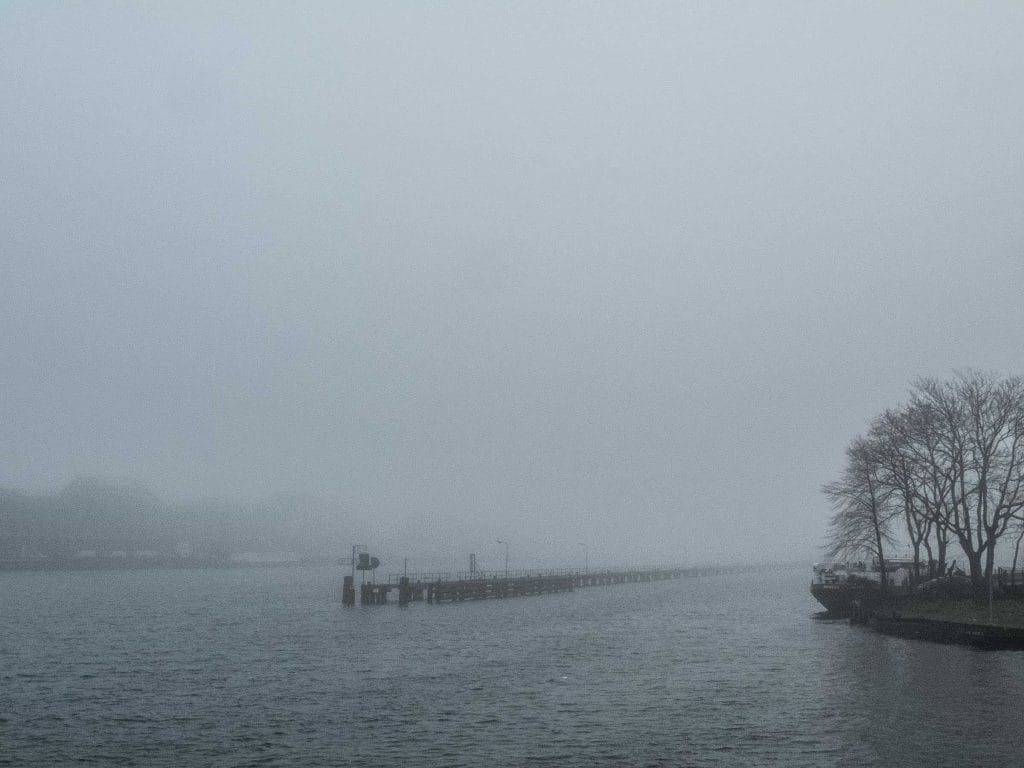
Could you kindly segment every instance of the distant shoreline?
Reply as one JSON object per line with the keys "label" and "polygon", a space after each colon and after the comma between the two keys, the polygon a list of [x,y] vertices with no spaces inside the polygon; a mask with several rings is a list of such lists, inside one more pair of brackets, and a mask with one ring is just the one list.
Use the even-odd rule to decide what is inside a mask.
{"label": "distant shoreline", "polygon": [[27,572],[139,571],[160,570],[186,570],[224,568],[237,569],[266,568],[290,566],[316,566],[337,564],[337,558],[319,558],[272,561],[261,561],[218,559],[155,558],[146,560],[118,558],[78,558],[58,561],[50,560],[43,561],[37,560],[0,561],[0,573]]}

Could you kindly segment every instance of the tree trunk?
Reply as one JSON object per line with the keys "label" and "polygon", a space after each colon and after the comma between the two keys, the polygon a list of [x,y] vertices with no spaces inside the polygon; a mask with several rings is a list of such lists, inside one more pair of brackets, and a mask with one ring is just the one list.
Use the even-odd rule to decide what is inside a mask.
{"label": "tree trunk", "polygon": [[933,557],[933,551],[928,537],[925,537],[922,543],[926,551],[927,561],[928,579],[933,579],[936,575],[935,571],[936,567],[936,563]]}
{"label": "tree trunk", "polygon": [[937,538],[937,569],[939,575],[943,575],[946,571],[947,540],[941,536]]}
{"label": "tree trunk", "polygon": [[977,594],[981,594],[984,590],[985,583],[984,574],[982,563],[982,551],[965,552],[968,561],[972,586]]}
{"label": "tree trunk", "polygon": [[884,594],[887,590],[887,583],[886,570],[883,549],[883,545],[881,528],[877,512],[877,506],[874,499],[874,492],[872,487],[872,497],[873,513],[872,518],[874,529],[880,572],[880,580],[881,592]]}

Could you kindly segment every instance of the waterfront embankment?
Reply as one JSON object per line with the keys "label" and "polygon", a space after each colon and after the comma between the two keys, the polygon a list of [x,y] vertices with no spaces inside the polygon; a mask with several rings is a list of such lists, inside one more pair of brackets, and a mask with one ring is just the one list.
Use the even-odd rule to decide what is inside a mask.
{"label": "waterfront embankment", "polygon": [[885,634],[907,638],[966,645],[979,648],[1003,650],[1024,650],[1024,600],[1015,596],[991,600],[982,597],[968,598],[924,599],[912,596],[901,599],[889,599],[855,613],[851,622],[864,624]]}

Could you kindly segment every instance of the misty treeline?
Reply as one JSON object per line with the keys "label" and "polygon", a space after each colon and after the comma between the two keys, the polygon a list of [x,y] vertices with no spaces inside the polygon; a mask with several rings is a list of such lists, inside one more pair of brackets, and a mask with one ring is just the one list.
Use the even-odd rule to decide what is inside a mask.
{"label": "misty treeline", "polygon": [[856,437],[846,450],[846,464],[840,478],[822,488],[833,507],[828,545],[829,556],[858,557],[866,553],[879,559],[884,579],[886,552],[902,541],[912,551],[914,579],[919,580],[945,574],[961,554],[968,564],[972,584],[979,589],[992,575],[996,545],[1008,535],[1014,546],[1013,566],[1016,570],[1024,526],[1024,380],[1017,376],[1005,378],[969,370],[955,375],[951,380],[920,379],[911,386],[909,401],[902,407],[884,411],[872,421],[866,434]]}
{"label": "misty treeline", "polygon": [[108,556],[114,553],[166,559],[222,561],[238,553],[290,552],[302,557],[327,557],[344,550],[337,507],[319,500],[297,497],[280,497],[253,503],[207,500],[184,503],[167,503],[145,488],[93,478],[76,479],[54,493],[31,493],[0,485],[0,562],[39,558],[64,561],[88,555]]}

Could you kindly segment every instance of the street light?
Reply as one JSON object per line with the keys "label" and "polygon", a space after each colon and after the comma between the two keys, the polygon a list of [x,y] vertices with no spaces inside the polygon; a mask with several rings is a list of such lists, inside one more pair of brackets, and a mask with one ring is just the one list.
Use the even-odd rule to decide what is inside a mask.
{"label": "street light", "polygon": [[588,548],[586,542],[579,542],[578,544],[583,547],[585,559],[585,572],[589,572],[589,565]]}
{"label": "street light", "polygon": [[497,540],[496,544],[497,543],[505,545],[505,578],[508,579],[508,568],[509,546],[509,542],[506,540]]}

